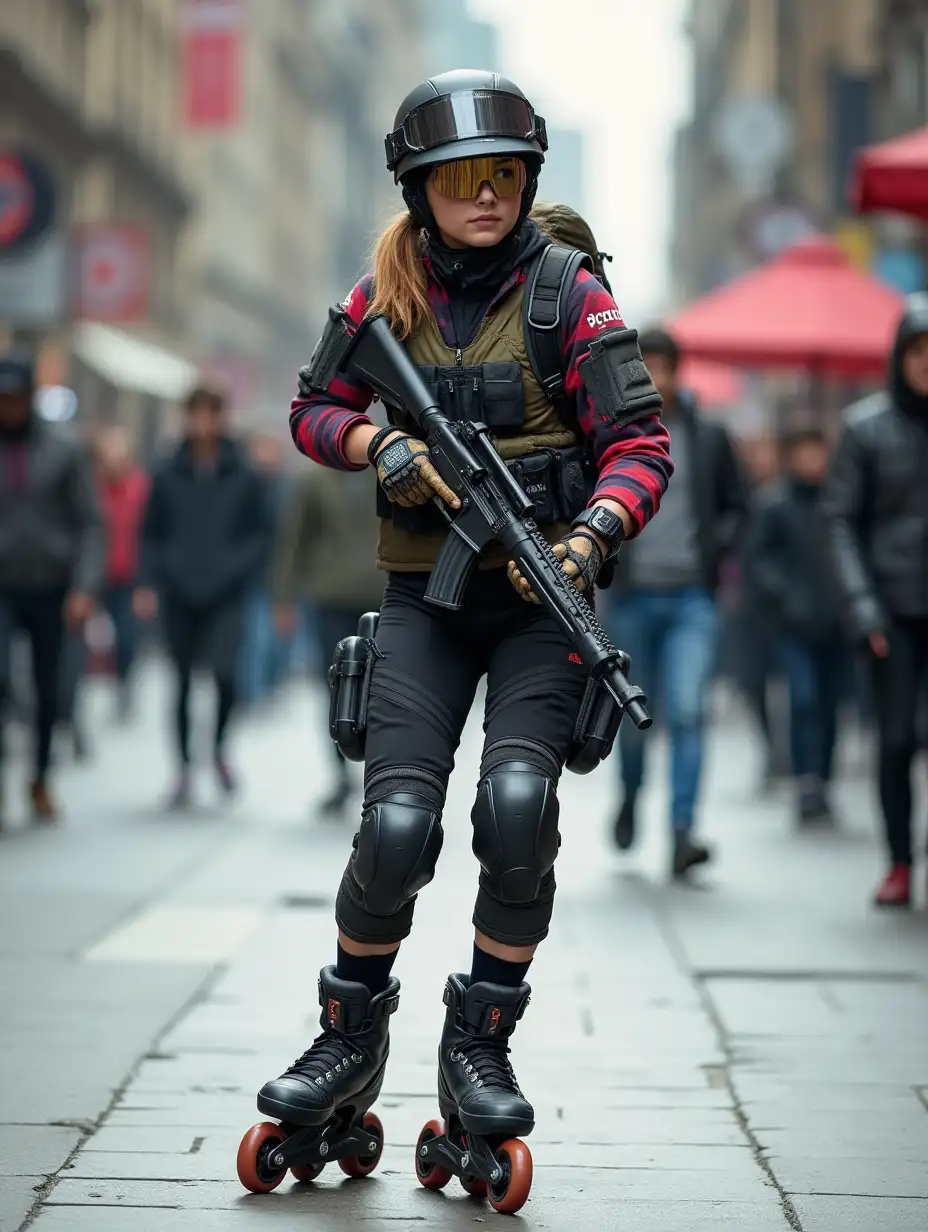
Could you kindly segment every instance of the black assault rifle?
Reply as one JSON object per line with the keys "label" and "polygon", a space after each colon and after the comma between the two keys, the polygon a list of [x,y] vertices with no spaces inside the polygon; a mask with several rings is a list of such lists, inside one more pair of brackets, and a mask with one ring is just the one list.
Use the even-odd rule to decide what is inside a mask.
{"label": "black assault rifle", "polygon": [[449,524],[449,532],[431,572],[425,598],[436,605],[455,610],[461,607],[466,586],[480,553],[493,542],[503,545],[539,600],[571,638],[583,663],[602,681],[623,714],[627,714],[640,730],[652,726],[642,689],[631,684],[625,675],[631,660],[613,645],[588,602],[569,582],[557,558],[533,520],[534,504],[523,492],[492,445],[488,428],[481,423],[450,421],[438,406],[409,355],[394,337],[384,316],[370,318],[357,328],[345,314],[340,314],[344,340],[337,366],[373,389],[385,402],[409,414],[421,430],[438,473],[461,502],[461,509],[452,515],[441,501],[437,501]]}

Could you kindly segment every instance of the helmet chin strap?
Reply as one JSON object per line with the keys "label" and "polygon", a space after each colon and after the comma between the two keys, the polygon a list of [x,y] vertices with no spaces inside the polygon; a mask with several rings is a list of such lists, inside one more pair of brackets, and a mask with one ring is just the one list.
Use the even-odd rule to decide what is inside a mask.
{"label": "helmet chin strap", "polygon": [[[425,229],[433,239],[439,240],[440,233],[428,200],[425,186],[430,169],[420,169],[409,174],[402,182],[402,191],[403,199],[416,226]],[[537,193],[540,167],[533,167],[527,164],[528,176],[523,192],[519,214],[510,235],[517,235],[530,212]]]}

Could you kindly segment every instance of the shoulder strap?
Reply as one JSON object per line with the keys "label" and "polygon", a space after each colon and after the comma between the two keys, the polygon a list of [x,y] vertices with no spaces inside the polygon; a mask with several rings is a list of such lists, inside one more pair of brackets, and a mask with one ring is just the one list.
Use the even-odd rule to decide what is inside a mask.
{"label": "shoulder strap", "polygon": [[529,269],[523,309],[523,328],[525,344],[532,370],[546,394],[566,419],[568,414],[564,390],[565,377],[560,332],[566,313],[567,298],[581,267],[593,272],[592,259],[583,251],[552,243],[542,251]]}

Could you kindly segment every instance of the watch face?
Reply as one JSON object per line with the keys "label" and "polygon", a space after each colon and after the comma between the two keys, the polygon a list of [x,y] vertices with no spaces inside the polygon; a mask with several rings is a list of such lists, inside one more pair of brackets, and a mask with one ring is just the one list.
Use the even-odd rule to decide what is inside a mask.
{"label": "watch face", "polygon": [[614,520],[616,515],[605,509],[598,507],[594,511],[591,523],[594,529],[606,535],[611,534],[614,528]]}

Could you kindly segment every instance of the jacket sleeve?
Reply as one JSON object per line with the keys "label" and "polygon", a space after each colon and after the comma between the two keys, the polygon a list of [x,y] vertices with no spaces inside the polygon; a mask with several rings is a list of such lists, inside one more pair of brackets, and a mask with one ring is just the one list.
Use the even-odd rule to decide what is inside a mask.
{"label": "jacket sleeve", "polygon": [[140,562],[138,584],[144,587],[156,587],[160,584],[161,558],[166,529],[166,518],[164,505],[163,480],[160,470],[156,470],[151,480],[141,528],[140,543]]}
{"label": "jacket sleeve", "polygon": [[780,523],[780,507],[771,493],[762,493],[746,522],[743,543],[743,556],[745,580],[757,598],[771,609],[770,614],[780,616],[784,610],[790,584],[788,566],[783,553],[784,537]]}
{"label": "jacket sleeve", "polygon": [[613,299],[598,280],[585,270],[581,270],[568,297],[567,316],[564,328],[565,394],[571,401],[579,428],[590,443],[599,476],[590,505],[607,497],[620,503],[633,518],[637,535],[657,511],[673,471],[668,433],[657,413],[621,427],[596,407],[581,378],[578,365],[588,356],[591,343],[601,332],[623,326],[621,315]]}
{"label": "jacket sleeve", "polygon": [[[292,437],[298,449],[317,463],[339,470],[359,470],[365,467],[352,465],[344,455],[344,440],[348,431],[357,424],[371,422],[366,412],[373,399],[373,392],[366,386],[340,376],[332,380],[325,393],[299,394],[291,401],[289,422]],[[355,286],[344,305],[347,314],[358,325],[363,320],[372,289],[372,275],[367,275]]]}
{"label": "jacket sleeve", "polygon": [[867,463],[865,447],[853,425],[845,425],[833,456],[824,494],[822,508],[828,531],[828,542],[838,587],[847,606],[852,635],[862,640],[872,632],[885,628],[887,620],[877,596],[872,578],[864,560],[859,531],[863,514],[865,482]]}
{"label": "jacket sleeve", "polygon": [[292,604],[299,598],[304,588],[304,580],[300,576],[301,567],[309,558],[317,537],[318,503],[315,487],[310,480],[304,479],[285,510],[280,525],[271,568],[271,588],[275,604]]}
{"label": "jacket sleeve", "polygon": [[78,529],[79,543],[74,582],[76,588],[89,594],[97,594],[101,590],[104,579],[106,551],[106,539],[103,521],[94,482],[92,463],[82,448],[76,448],[73,455],[69,478],[69,493],[70,513],[75,525]]}
{"label": "jacket sleeve", "polygon": [[717,537],[718,547],[723,552],[732,551],[737,545],[745,524],[748,504],[748,494],[745,475],[736,455],[728,431],[720,424],[715,426],[718,433],[716,479]]}

